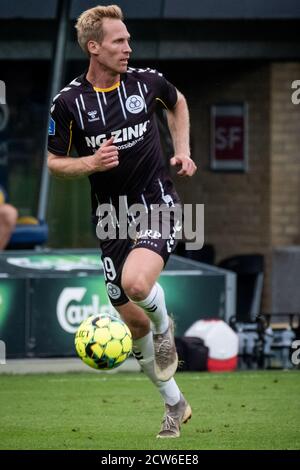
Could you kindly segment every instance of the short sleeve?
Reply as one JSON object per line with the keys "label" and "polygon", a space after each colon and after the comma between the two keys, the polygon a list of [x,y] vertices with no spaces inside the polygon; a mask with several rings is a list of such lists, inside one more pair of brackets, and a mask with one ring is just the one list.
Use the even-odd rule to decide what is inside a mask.
{"label": "short sleeve", "polygon": [[49,126],[48,133],[48,150],[52,153],[56,155],[66,156],[69,155],[72,143],[72,131],[73,119],[71,114],[68,110],[63,100],[62,99],[58,99],[53,102],[51,109],[51,113]]}
{"label": "short sleeve", "polygon": [[177,100],[177,91],[174,85],[164,78],[164,77],[161,73],[157,73],[156,78],[156,86],[157,94],[156,99],[161,102],[164,106],[164,107],[168,109],[172,109],[176,104]]}

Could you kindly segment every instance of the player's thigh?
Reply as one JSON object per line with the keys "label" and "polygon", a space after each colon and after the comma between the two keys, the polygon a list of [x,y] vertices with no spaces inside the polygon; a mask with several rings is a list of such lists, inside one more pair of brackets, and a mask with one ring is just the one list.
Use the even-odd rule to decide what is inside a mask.
{"label": "player's thigh", "polygon": [[123,267],[121,281],[124,288],[136,283],[144,283],[147,290],[153,286],[160,274],[164,266],[164,261],[160,254],[149,249],[145,248],[140,248],[136,249],[132,249],[127,257]]}

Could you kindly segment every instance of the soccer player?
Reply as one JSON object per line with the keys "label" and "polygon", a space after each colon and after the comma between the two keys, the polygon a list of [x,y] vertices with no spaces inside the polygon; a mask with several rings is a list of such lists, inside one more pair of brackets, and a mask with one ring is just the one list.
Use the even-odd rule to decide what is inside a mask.
{"label": "soccer player", "polygon": [[[134,225],[135,219],[130,210],[132,204],[141,203],[145,209],[145,217],[149,217],[155,204],[163,206],[163,211],[170,213],[168,231],[168,236],[161,237],[161,232],[150,227],[138,233],[135,240],[118,236],[100,240],[107,291],[111,302],[129,327],[133,336],[133,351],[143,370],[160,392],[166,407],[159,438],[172,438],[180,436],[180,426],[191,417],[191,408],[181,393],[173,377],[178,362],[174,339],[173,320],[168,316],[163,289],[156,281],[175,246],[176,218],[172,210],[179,200],[172,182],[164,168],[161,146],[155,114],[156,106],[163,105],[167,111],[168,123],[176,152],[170,164],[179,166],[179,176],[192,176],[197,168],[190,157],[189,136],[189,113],[184,96],[156,70],[128,68],[128,63],[131,53],[130,36],[124,23],[121,9],[115,5],[96,7],[83,12],[76,23],[78,42],[89,58],[88,71],[76,78],[55,97],[51,109],[51,122],[49,127],[48,166],[51,173],[59,177],[72,178],[88,176],[91,184],[92,210],[100,228],[103,221],[103,215],[99,209],[103,203],[111,208],[111,217],[119,235],[119,220],[113,209],[120,209],[122,199],[125,206],[128,226]],[[76,148],[79,158],[69,157],[72,144]],[[161,230],[166,227],[162,216],[157,222]]]}

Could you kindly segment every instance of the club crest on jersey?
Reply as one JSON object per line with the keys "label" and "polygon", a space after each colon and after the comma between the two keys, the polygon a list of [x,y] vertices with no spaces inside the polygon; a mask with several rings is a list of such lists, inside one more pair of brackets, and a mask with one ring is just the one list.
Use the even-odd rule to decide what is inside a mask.
{"label": "club crest on jersey", "polygon": [[132,95],[128,97],[125,104],[127,110],[131,113],[135,114],[139,113],[144,109],[145,105],[144,99],[141,96],[137,95]]}

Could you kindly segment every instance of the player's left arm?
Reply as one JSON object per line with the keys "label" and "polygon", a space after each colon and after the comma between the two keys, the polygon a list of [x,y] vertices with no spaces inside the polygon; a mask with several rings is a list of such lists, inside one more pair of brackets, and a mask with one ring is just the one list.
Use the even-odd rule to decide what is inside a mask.
{"label": "player's left arm", "polygon": [[182,93],[177,90],[177,102],[173,108],[167,110],[167,114],[168,124],[174,147],[174,155],[171,159],[170,162],[172,166],[180,166],[180,170],[176,173],[180,176],[193,176],[197,169],[197,167],[190,156],[190,125],[188,105],[185,98]]}

